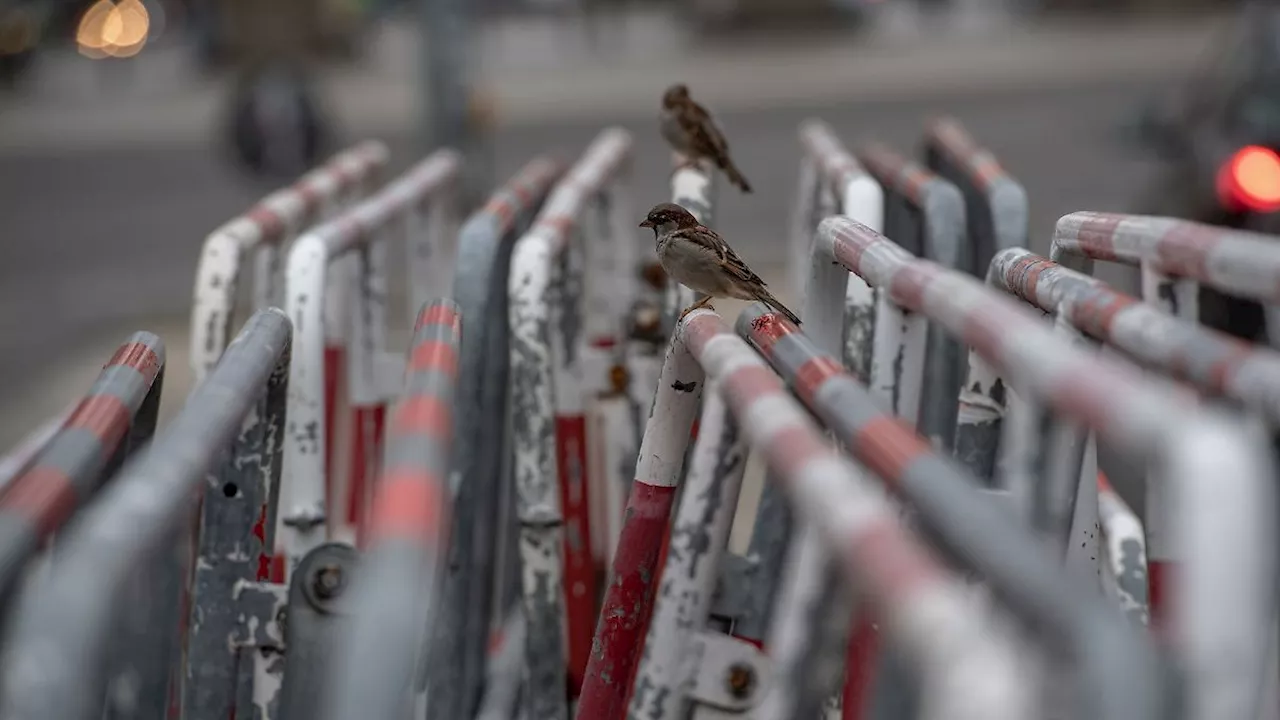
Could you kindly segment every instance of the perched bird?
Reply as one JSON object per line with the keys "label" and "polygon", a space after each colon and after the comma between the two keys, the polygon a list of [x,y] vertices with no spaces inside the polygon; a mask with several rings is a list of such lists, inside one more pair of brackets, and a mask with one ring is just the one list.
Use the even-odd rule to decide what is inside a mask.
{"label": "perched bird", "polygon": [[684,208],[674,203],[661,203],[651,209],[640,227],[653,229],[657,245],[657,254],[663,267],[671,278],[706,296],[682,312],[682,318],[694,309],[707,306],[713,298],[724,297],[745,300],[759,300],[785,315],[795,324],[800,325],[800,319],[770,293],[762,279],[751,271],[726,242],[714,231],[699,224],[695,217]]}
{"label": "perched bird", "polygon": [[730,182],[747,194],[752,192],[750,185],[730,159],[727,141],[708,111],[690,97],[687,85],[675,83],[664,92],[660,125],[662,135],[673,148],[680,153],[692,164],[706,157],[723,171]]}

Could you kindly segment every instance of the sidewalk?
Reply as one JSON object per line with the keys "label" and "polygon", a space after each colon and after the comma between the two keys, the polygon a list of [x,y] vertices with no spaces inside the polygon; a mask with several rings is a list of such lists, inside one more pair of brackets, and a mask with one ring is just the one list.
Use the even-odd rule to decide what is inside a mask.
{"label": "sidewalk", "polygon": [[[856,100],[871,102],[923,96],[1005,92],[1021,89],[1063,87],[1103,77],[1119,82],[1168,76],[1194,67],[1215,24],[1204,19],[1001,27],[931,36],[922,33],[834,34],[799,46],[756,41],[732,46],[700,46],[666,16],[649,13],[608,21],[599,38],[607,53],[591,53],[582,29],[559,21],[528,21],[486,27],[477,45],[479,89],[502,127],[651,116],[661,89],[678,78],[694,87],[699,97],[723,112]],[[46,57],[28,95],[0,102],[0,152],[60,151],[135,143],[180,144],[204,141],[213,135],[225,100],[222,84],[195,76],[184,47],[170,45],[147,48],[131,66],[97,64],[68,52]],[[380,27],[370,39],[368,55],[356,66],[336,69],[325,80],[327,99],[344,126],[357,135],[403,133],[418,117],[417,37],[411,23],[393,22]]]}

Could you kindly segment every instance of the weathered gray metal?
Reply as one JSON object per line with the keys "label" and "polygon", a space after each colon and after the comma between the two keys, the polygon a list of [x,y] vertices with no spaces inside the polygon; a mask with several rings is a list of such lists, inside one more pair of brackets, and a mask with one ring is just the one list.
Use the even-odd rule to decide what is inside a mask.
{"label": "weathered gray metal", "polygon": [[[962,271],[971,266],[972,253],[966,239],[966,219],[963,195],[952,183],[882,145],[871,145],[858,153],[858,157],[885,191],[884,233],[918,256],[930,259],[945,267]],[[917,428],[940,447],[951,448],[954,442],[959,391],[963,384],[966,367],[960,344],[934,323],[929,323],[926,362]]]}
{"label": "weathered gray metal", "polygon": [[[115,628],[135,568],[157,556],[189,517],[192,496],[208,473],[212,471],[238,435],[281,414],[253,412],[265,385],[268,398],[280,400],[279,386],[286,380],[290,331],[288,319],[276,309],[256,312],[227,350],[217,368],[196,388],[180,413],[143,456],[135,458],[61,539],[61,556],[51,575],[22,601],[0,678],[0,715],[17,720],[95,720],[99,717]],[[284,428],[276,426],[273,436],[280,439]]]}
{"label": "weathered gray metal", "polygon": [[829,426],[851,453],[916,510],[923,529],[956,565],[984,579],[1024,621],[1046,635],[1052,646],[1067,648],[1078,669],[1078,714],[1084,718],[1161,718],[1162,676],[1151,642],[1126,624],[1100,596],[1070,579],[1059,570],[1058,559],[1045,552],[1017,519],[974,490],[974,478],[888,413],[855,378],[842,369],[831,354],[768,308],[755,304],[748,307],[737,322],[737,333],[748,339],[792,387],[797,397]]}
{"label": "weathered gray metal", "polygon": [[500,527],[504,454],[509,454],[510,442],[506,428],[508,375],[507,278],[512,248],[562,172],[562,165],[544,156],[528,163],[460,228],[453,286],[460,313],[471,320],[461,340],[457,394],[454,465],[458,479],[449,547],[450,556],[438,624],[428,631],[433,633],[429,678],[428,717],[438,720],[466,717],[475,712],[485,674],[484,661],[494,604],[499,538],[514,530]]}
{"label": "weathered gray metal", "polygon": [[[442,587],[452,515],[451,487],[454,409],[463,323],[456,304],[448,300],[436,300],[420,310],[408,355],[403,392],[388,420],[386,457],[368,523],[368,542],[351,595],[351,620],[322,681],[327,700],[321,707],[323,717],[338,720],[367,716],[392,718],[406,715],[425,636],[442,620]],[[441,689],[456,695],[462,688]]]}
{"label": "weathered gray metal", "polygon": [[[1265,648],[1256,628],[1270,624],[1275,583],[1275,492],[1272,459],[1256,426],[1140,375],[1124,364],[1092,356],[1066,344],[1029,309],[974,279],[915,257],[871,229],[847,218],[828,218],[820,230],[821,241],[833,244],[832,255],[872,284],[887,289],[892,301],[927,315],[967,341],[1005,376],[1015,378],[1021,390],[1049,403],[1056,412],[1089,427],[1099,439],[1138,463],[1151,463],[1158,471],[1156,481],[1178,495],[1178,502],[1154,508],[1151,516],[1167,523],[1185,553],[1171,577],[1174,617],[1169,629],[1177,636],[1178,659],[1188,676],[1188,696],[1193,717],[1245,717],[1255,712]],[[1208,475],[1231,478],[1230,482],[1205,483]],[[1230,552],[1234,562],[1223,564],[1217,552]]]}
{"label": "weathered gray metal", "polygon": [[[350,627],[350,615],[353,598],[351,588],[356,576],[357,552],[346,543],[325,543],[315,548],[304,557],[291,576],[288,588],[284,641],[286,648],[277,717],[281,720],[306,720],[320,717],[322,709],[333,707],[329,693],[336,672],[333,668],[349,650],[342,644],[344,627]],[[381,670],[392,673],[391,683],[403,672],[411,672],[413,667],[395,668],[384,665]],[[406,694],[383,699],[393,707],[409,699]],[[421,634],[400,628],[414,642]],[[402,703],[398,709],[403,713],[408,709]],[[336,717],[353,717],[345,713]]]}

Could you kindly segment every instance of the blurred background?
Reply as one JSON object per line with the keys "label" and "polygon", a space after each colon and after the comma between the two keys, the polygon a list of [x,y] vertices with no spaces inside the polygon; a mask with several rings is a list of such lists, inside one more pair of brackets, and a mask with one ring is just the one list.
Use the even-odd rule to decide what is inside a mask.
{"label": "blurred background", "polygon": [[1054,219],[1076,209],[1135,211],[1159,159],[1128,144],[1124,133],[1145,104],[1213,62],[1238,3],[1217,0],[690,0],[0,0],[0,373],[0,447],[7,447],[88,385],[112,347],[135,328],[158,332],[170,351],[165,396],[176,403],[185,392],[187,326],[197,254],[206,234],[329,153],[367,136],[389,142],[396,172],[437,144],[461,146],[477,160],[470,181],[477,198],[537,153],[552,152],[571,160],[604,124],[621,124],[636,132],[638,155],[633,199],[638,211],[666,198],[669,157],[657,134],[659,93],[681,80],[717,115],[756,193],[721,192],[718,227],[751,265],[793,299],[784,284],[785,233],[798,167],[797,123],[810,115],[826,119],[852,149],[874,137],[913,154],[925,122],[938,113],[955,114],[1025,184],[1031,198],[1033,247],[1044,253]]}

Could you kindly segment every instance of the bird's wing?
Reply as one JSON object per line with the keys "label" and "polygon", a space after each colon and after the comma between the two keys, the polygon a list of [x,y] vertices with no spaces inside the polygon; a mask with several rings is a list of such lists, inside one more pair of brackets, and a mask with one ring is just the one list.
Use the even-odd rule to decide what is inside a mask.
{"label": "bird's wing", "polygon": [[764,287],[764,281],[749,268],[729,245],[715,231],[700,225],[682,232],[686,238],[715,255],[723,268],[742,283]]}
{"label": "bird's wing", "polygon": [[729,150],[727,140],[718,126],[707,110],[694,101],[690,99],[684,109],[683,118],[685,127],[693,139],[692,144],[702,150],[709,156],[718,161],[727,161]]}

